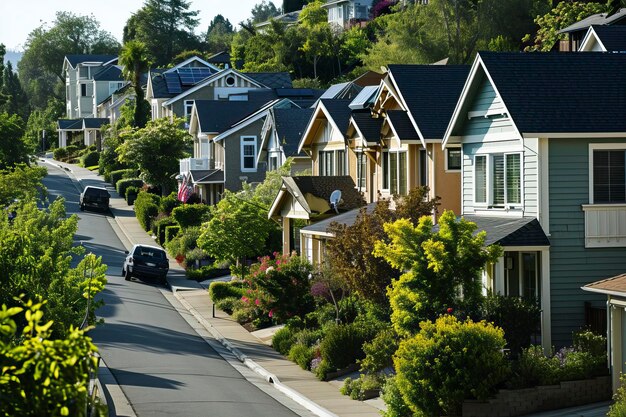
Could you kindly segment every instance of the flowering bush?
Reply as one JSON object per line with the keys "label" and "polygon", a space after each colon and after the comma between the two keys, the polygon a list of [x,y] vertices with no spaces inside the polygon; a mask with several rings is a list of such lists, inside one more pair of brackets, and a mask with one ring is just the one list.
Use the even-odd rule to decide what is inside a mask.
{"label": "flowering bush", "polygon": [[266,256],[259,258],[259,263],[252,266],[248,280],[249,288],[246,292],[244,302],[250,303],[263,311],[275,322],[281,323],[294,316],[303,317],[314,308],[313,298],[310,292],[309,276],[312,270],[311,265],[297,256],[281,255],[275,252],[274,257]]}

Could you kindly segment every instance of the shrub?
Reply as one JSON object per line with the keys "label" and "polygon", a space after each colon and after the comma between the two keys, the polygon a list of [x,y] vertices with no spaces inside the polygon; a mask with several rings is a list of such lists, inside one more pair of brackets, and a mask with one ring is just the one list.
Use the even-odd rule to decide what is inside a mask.
{"label": "shrub", "polygon": [[294,329],[289,326],[285,326],[277,331],[274,335],[272,339],[272,347],[278,352],[286,356],[289,352],[291,347],[295,342],[295,338],[299,330]]}
{"label": "shrub", "polygon": [[203,281],[209,279],[215,278],[223,275],[223,270],[212,265],[206,265],[196,269],[187,269],[186,272],[187,278],[198,281]]}
{"label": "shrub", "polygon": [[126,189],[126,200],[128,205],[133,205],[135,201],[140,190],[139,188],[132,186],[131,186]]}
{"label": "shrub", "polygon": [[123,178],[128,178],[135,177],[137,174],[137,170],[133,169],[121,169],[119,170],[111,171],[109,174],[110,182],[115,188],[116,186],[118,181]]}
{"label": "shrub", "polygon": [[68,157],[68,153],[66,148],[58,148],[53,151],[53,158],[56,160],[61,161],[67,158]]}
{"label": "shrub", "polygon": [[244,296],[244,291],[241,283],[237,282],[219,282],[212,282],[209,287],[208,291],[211,299],[214,303],[220,300],[225,298],[232,297],[240,298]]}
{"label": "shrub", "polygon": [[187,261],[187,264],[190,265],[196,262],[197,261],[201,261],[207,259],[208,259],[208,254],[202,249],[198,247],[195,248],[190,250],[185,253],[185,257]]}
{"label": "shrub", "polygon": [[454,316],[446,315],[437,319],[435,323],[428,321],[420,323],[421,329],[418,334],[401,342],[394,359],[398,387],[404,399],[412,409],[419,410],[427,415],[460,415],[463,400],[469,398],[484,400],[496,391],[497,387],[507,377],[508,363],[502,352],[505,345],[503,330],[488,322],[458,321]]}
{"label": "shrub", "polygon": [[120,196],[125,197],[126,193],[128,187],[132,187],[141,188],[143,185],[143,181],[138,178],[129,178],[127,179],[120,179],[116,184],[116,190]]}
{"label": "shrub", "polygon": [[621,385],[618,389],[613,398],[614,403],[610,407],[607,417],[626,417],[626,375],[622,374],[620,378]]}
{"label": "shrub", "polygon": [[345,379],[344,384],[340,389],[340,392],[344,395],[348,395],[351,399],[363,401],[372,397],[365,396],[369,390],[380,390],[381,385],[379,380],[371,375],[361,374],[356,380],[349,377]]}
{"label": "shrub", "polygon": [[320,357],[317,357],[312,360],[311,365],[311,371],[315,373],[316,377],[321,380],[326,380],[329,373],[337,370],[331,366],[328,362]]}
{"label": "shrub", "polygon": [[169,217],[172,213],[173,209],[181,205],[183,203],[178,200],[176,193],[173,192],[169,195],[161,198],[161,200],[159,208],[160,212],[167,214]]}
{"label": "shrub", "polygon": [[81,162],[82,166],[87,167],[91,167],[97,165],[98,165],[99,159],[99,152],[95,151],[90,151],[86,153],[81,157]]}
{"label": "shrub", "polygon": [[513,367],[514,373],[512,380],[513,387],[520,388],[532,387],[538,385],[551,385],[559,382],[559,369],[560,365],[558,359],[544,355],[542,347],[533,345],[522,350],[518,358]]}
{"label": "shrub", "polygon": [[540,321],[540,309],[536,301],[523,298],[489,294],[485,299],[483,306],[482,318],[487,321],[493,323],[504,330],[505,339],[513,357],[517,357],[523,348],[530,346],[531,336],[539,327]]}
{"label": "shrub", "polygon": [[135,211],[137,219],[145,231],[150,231],[152,219],[154,219],[158,214],[158,210],[159,196],[145,192],[140,192],[137,197],[135,203]]}
{"label": "shrub", "polygon": [[240,298],[234,297],[228,297],[223,299],[222,299],[215,303],[216,308],[229,314],[232,314],[234,310],[240,306],[241,302]]}
{"label": "shrub", "polygon": [[308,347],[312,347],[319,344],[323,336],[323,331],[320,329],[312,330],[314,329],[302,329],[296,334],[295,339],[295,343],[304,345]]}
{"label": "shrub", "polygon": [[172,216],[183,229],[195,226],[199,226],[203,223],[210,220],[211,206],[200,204],[185,204],[174,208],[172,211]]}
{"label": "shrub", "polygon": [[197,247],[197,241],[199,237],[201,232],[199,227],[191,227],[186,229],[183,233],[179,233],[175,238],[171,240],[167,240],[166,236],[166,247],[168,251],[172,257],[183,256],[191,250]]}
{"label": "shrub", "polygon": [[302,369],[306,370],[310,369],[311,362],[314,357],[315,349],[306,345],[297,343],[291,347],[288,354],[288,358],[299,365]]}
{"label": "shrub", "polygon": [[175,220],[170,217],[165,217],[159,220],[154,223],[157,242],[161,245],[163,245],[165,241],[165,232],[167,226],[172,226],[176,225]]}
{"label": "shrub", "polygon": [[403,397],[398,386],[395,376],[386,378],[385,382],[381,390],[383,399],[387,408],[383,413],[383,417],[412,417],[414,414],[409,407]]}
{"label": "shrub", "polygon": [[166,226],[165,229],[165,242],[166,244],[173,239],[179,234],[180,230],[180,226],[174,225],[170,226]]}
{"label": "shrub", "polygon": [[75,145],[69,145],[65,147],[67,154],[66,158],[74,158],[78,155],[79,147]]}
{"label": "shrub", "polygon": [[365,357],[362,347],[365,341],[363,333],[359,327],[353,324],[336,324],[328,327],[320,346],[321,357],[332,370],[342,369]]}
{"label": "shrub", "polygon": [[393,365],[393,354],[398,350],[398,338],[395,332],[392,328],[388,327],[380,331],[372,341],[363,343],[363,350],[365,354],[365,358],[360,362],[361,370],[370,373],[378,373],[383,371],[384,369]]}

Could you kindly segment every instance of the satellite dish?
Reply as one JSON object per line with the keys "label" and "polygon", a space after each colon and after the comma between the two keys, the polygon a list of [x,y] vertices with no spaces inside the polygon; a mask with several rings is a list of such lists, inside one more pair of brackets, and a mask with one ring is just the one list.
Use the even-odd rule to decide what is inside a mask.
{"label": "satellite dish", "polygon": [[335,190],[331,193],[330,200],[330,204],[337,214],[339,213],[338,208],[339,203],[340,205],[341,197],[341,191],[339,190]]}

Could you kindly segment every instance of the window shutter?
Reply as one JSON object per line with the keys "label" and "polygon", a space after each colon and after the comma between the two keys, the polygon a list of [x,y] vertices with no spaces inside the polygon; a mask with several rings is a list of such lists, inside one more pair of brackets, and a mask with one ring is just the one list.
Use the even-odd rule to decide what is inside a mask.
{"label": "window shutter", "polygon": [[507,204],[521,204],[521,159],[520,154],[510,154],[506,156],[506,170]]}
{"label": "window shutter", "polygon": [[475,157],[475,167],[474,171],[475,179],[474,177],[475,187],[475,203],[486,203],[487,201],[486,193],[487,189],[486,156],[482,155]]}

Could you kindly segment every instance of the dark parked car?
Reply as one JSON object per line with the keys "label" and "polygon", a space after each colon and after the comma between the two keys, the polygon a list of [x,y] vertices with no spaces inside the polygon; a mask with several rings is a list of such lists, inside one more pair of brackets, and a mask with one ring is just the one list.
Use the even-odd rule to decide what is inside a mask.
{"label": "dark parked car", "polygon": [[122,268],[122,275],[126,280],[130,280],[132,276],[155,278],[161,283],[166,283],[166,278],[169,268],[169,262],[166,253],[163,249],[157,247],[146,245],[134,245],[130,252],[126,251],[127,255]]}
{"label": "dark parked car", "polygon": [[80,209],[83,210],[87,207],[92,207],[104,210],[104,211],[108,209],[109,207],[110,193],[104,188],[92,186],[87,186],[80,195],[79,200]]}

